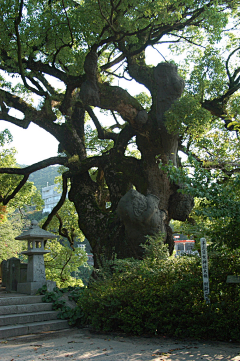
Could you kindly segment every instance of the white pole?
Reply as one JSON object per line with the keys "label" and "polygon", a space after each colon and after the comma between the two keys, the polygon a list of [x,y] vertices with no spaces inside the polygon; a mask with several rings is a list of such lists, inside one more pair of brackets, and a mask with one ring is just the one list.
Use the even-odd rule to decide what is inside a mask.
{"label": "white pole", "polygon": [[209,281],[208,266],[207,247],[206,240],[205,238],[201,238],[200,240],[201,244],[201,254],[202,266],[203,284],[203,288],[204,298],[207,304],[208,303],[209,305],[210,301],[209,296],[210,291],[209,286]]}

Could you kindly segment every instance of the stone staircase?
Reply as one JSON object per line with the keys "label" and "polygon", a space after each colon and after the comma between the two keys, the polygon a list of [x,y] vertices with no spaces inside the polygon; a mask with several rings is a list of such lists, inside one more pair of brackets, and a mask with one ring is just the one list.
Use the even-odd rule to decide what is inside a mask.
{"label": "stone staircase", "polygon": [[42,303],[42,296],[34,296],[14,294],[6,294],[3,290],[0,294],[0,339],[24,335],[64,329],[69,328],[68,321],[57,319],[58,311],[52,311],[52,303]]}

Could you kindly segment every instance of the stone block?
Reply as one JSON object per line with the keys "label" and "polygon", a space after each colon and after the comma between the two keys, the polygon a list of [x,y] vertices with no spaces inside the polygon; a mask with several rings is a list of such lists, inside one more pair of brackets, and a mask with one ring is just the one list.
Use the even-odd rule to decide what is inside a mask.
{"label": "stone block", "polygon": [[2,280],[2,286],[5,287],[6,287],[7,277],[7,261],[5,260],[3,260],[1,264],[1,268]]}
{"label": "stone block", "polygon": [[18,283],[17,292],[20,293],[32,295],[36,294],[39,288],[41,288],[46,284],[46,280],[45,282],[32,282]]}
{"label": "stone block", "polygon": [[65,301],[65,305],[71,309],[72,309],[72,310],[76,308],[77,305],[75,301],[73,300],[69,300],[69,293],[65,293],[58,299],[61,300]]}
{"label": "stone block", "polygon": [[28,256],[28,265],[27,278],[27,282],[46,282],[45,271],[44,261],[43,254],[39,255],[34,255]]}
{"label": "stone block", "polygon": [[46,283],[47,287],[47,291],[49,292],[53,292],[53,291],[56,286],[56,282],[54,281],[47,280]]}
{"label": "stone block", "polygon": [[27,272],[28,264],[24,263],[26,264],[22,263],[24,264],[20,264],[20,283],[24,283],[27,282]]}
{"label": "stone block", "polygon": [[20,280],[20,260],[16,258],[12,258],[8,260],[7,261],[7,271],[6,290],[8,292],[16,292],[17,290],[17,286]]}

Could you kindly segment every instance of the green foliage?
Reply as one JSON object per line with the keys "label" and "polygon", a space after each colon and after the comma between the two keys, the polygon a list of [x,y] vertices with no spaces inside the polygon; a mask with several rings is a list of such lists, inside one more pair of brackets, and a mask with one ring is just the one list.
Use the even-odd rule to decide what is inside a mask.
{"label": "green foliage", "polygon": [[47,242],[46,249],[51,251],[44,256],[45,263],[46,279],[50,280],[55,281],[58,287],[79,286],[83,286],[82,280],[71,276],[72,272],[77,271],[79,266],[81,266],[87,259],[86,253],[78,248],[74,250],[69,247],[68,241],[61,241],[61,243],[57,240],[52,240]]}
{"label": "green foliage", "polygon": [[80,266],[79,266],[77,271],[75,271],[75,277],[82,280],[84,286],[87,286],[89,282],[90,277],[93,271],[93,266],[90,266],[86,261],[85,263]]}
{"label": "green foliage", "polygon": [[61,297],[65,294],[67,294],[69,300],[77,302],[81,295],[84,291],[84,288],[78,286],[72,287],[70,286],[65,288],[61,288],[55,287],[53,292],[47,292],[47,288],[48,287],[44,286],[38,290],[38,294],[44,295],[42,299],[42,302],[53,303],[53,309],[59,311],[58,318],[63,319],[67,319],[70,325],[79,325],[79,321],[84,322],[85,316],[81,308],[77,305],[75,308],[71,308],[66,304],[66,300]]}
{"label": "green foliage", "polygon": [[169,257],[169,253],[168,246],[164,243],[165,235],[160,233],[155,234],[157,235],[151,236],[147,236],[147,242],[141,245],[144,250],[145,255],[144,264],[146,266],[149,268],[154,268],[161,267],[162,263],[162,261],[166,261]]}
{"label": "green foliage", "polygon": [[26,249],[26,242],[18,241],[14,239],[21,233],[23,228],[26,224],[22,218],[20,213],[16,211],[10,214],[7,214],[6,220],[0,223],[0,264],[2,260],[6,260],[13,257],[22,258],[21,252]]}
{"label": "green foliage", "polygon": [[229,127],[234,125],[234,129],[238,131],[239,131],[240,125],[240,103],[239,99],[240,95],[238,92],[232,96],[229,102],[228,106],[227,110],[228,109],[229,118],[233,120],[229,123]]}
{"label": "green foliage", "polygon": [[109,150],[113,147],[113,141],[111,140],[99,140],[98,138],[98,134],[96,129],[93,130],[91,126],[88,124],[86,125],[85,136],[86,136],[85,141],[86,147],[88,154],[92,156],[93,155],[100,154]]}
{"label": "green foliage", "polygon": [[[144,39],[137,35],[138,32],[144,34],[144,29],[152,28],[156,38],[163,27],[170,28],[174,25],[184,23],[186,16],[191,17],[197,9],[204,9],[197,15],[196,26],[186,24],[181,31],[181,35],[194,41],[201,40],[205,37],[208,41],[215,42],[220,40],[222,30],[225,26],[230,11],[223,11],[227,2],[223,1],[220,6],[217,2],[209,2],[200,0],[196,1],[189,0],[183,3],[175,0],[157,0],[153,2],[130,0],[123,0],[119,3],[108,0],[100,3],[92,0],[82,1],[73,3],[71,0],[67,0],[63,3],[31,0],[24,4],[21,21],[19,25],[19,32],[21,39],[22,60],[29,57],[34,61],[41,61],[46,64],[54,64],[58,69],[62,69],[75,76],[83,74],[83,63],[86,52],[96,43],[120,34],[125,34],[124,40],[127,50],[136,49],[142,46]],[[13,73],[18,63],[17,41],[13,41],[16,31],[13,20],[18,15],[19,7],[13,0],[3,2],[1,9],[2,16],[0,24],[1,40],[2,46],[8,55],[7,59],[1,61],[6,63]],[[101,50],[100,61],[116,54],[112,42],[107,42],[106,48]],[[1,87],[12,87],[7,80],[1,79]],[[17,93],[18,89],[12,89]],[[236,3],[232,0],[231,5]]]}
{"label": "green foliage", "polygon": [[47,186],[47,184],[49,185],[53,185],[54,183],[55,177],[59,176],[59,172],[58,169],[59,167],[54,166],[50,166],[50,167],[42,169],[33,173],[29,176],[29,180],[34,183],[35,187],[40,191],[42,190],[42,188]]}
{"label": "green foliage", "polygon": [[36,210],[36,207],[32,206],[34,207],[28,207],[26,211],[25,216],[31,223],[32,220],[36,220],[39,224],[41,222],[43,218],[44,218],[49,214],[41,211]]}
{"label": "green foliage", "polygon": [[[46,302],[53,302],[54,308],[60,311],[59,317],[68,319],[70,324],[80,327],[89,324],[93,329],[108,332],[118,331],[138,335],[156,335],[173,337],[203,339],[240,342],[240,326],[239,320],[240,294],[240,284],[226,284],[227,275],[240,274],[240,250],[231,251],[226,247],[209,247],[210,304],[206,304],[203,297],[201,261],[199,257],[169,257],[166,249],[161,240],[161,236],[149,239],[148,245],[144,246],[146,250],[144,259],[140,261],[135,259],[115,260],[106,262],[104,268],[100,270],[97,279],[92,279],[89,288],[70,287],[63,289],[56,288],[54,292],[48,293],[44,288],[40,292],[46,296],[42,299]],[[60,297],[66,292],[69,299],[77,302],[77,307],[72,310],[66,306],[66,302]]]}
{"label": "green foliage", "polygon": [[142,92],[135,96],[135,97],[146,111],[149,112],[151,108],[152,102],[151,96],[150,96],[144,92]]}
{"label": "green foliage", "polygon": [[[8,204],[8,209],[12,211],[18,208],[26,208],[27,205],[35,205],[39,210],[43,204],[40,193],[33,184],[33,183],[28,181],[14,197]],[[7,141],[9,143],[12,139],[10,134],[8,131],[4,131],[0,136],[0,167],[5,168],[11,167],[14,168],[19,168],[16,162],[15,155],[17,151],[13,148],[6,148],[5,146]],[[22,176],[11,174],[0,174],[0,195],[3,200],[13,193],[13,192],[24,176]]]}
{"label": "green foliage", "polygon": [[[25,249],[26,245],[25,242],[15,240],[15,237],[21,233],[24,227],[28,227],[30,222],[24,215],[24,211],[30,206],[40,209],[42,205],[42,201],[41,196],[32,182],[27,182],[13,199],[6,206],[2,205],[0,207],[0,264],[2,260],[6,260],[12,257],[16,257],[23,260],[24,258],[20,253]],[[16,151],[14,148],[6,148],[6,144],[12,142],[12,137],[8,130],[6,130],[0,133],[0,167],[8,168],[9,167],[18,168],[15,157]],[[12,193],[21,180],[22,176],[4,174],[0,174],[0,194],[3,202]]]}
{"label": "green foliage", "polygon": [[[61,220],[62,224],[63,229],[64,227],[63,233],[64,233],[66,229],[66,235],[70,236],[69,237],[69,240],[73,242],[81,242],[84,240],[84,236],[80,229],[79,230],[78,221],[78,217],[73,203],[67,199],[66,199],[63,206],[61,208],[58,213],[58,217],[60,217],[61,218],[53,217],[53,218],[49,226],[48,230],[59,234],[59,224],[60,226],[59,220]],[[68,238],[63,236],[63,235],[64,234],[60,235],[66,240]]]}
{"label": "green foliage", "polygon": [[189,78],[187,81],[186,88],[189,93],[193,95],[198,94],[199,99],[212,99],[218,96],[218,94],[226,90],[227,86],[227,76],[225,66],[225,59],[223,58],[219,49],[214,48],[209,44],[203,51],[199,50],[193,52],[189,54],[190,60],[194,63],[194,67],[190,74]]}
{"label": "green foliage", "polygon": [[185,93],[180,99],[173,104],[170,110],[165,113],[167,122],[166,124],[167,128],[170,133],[179,133],[186,140],[190,133],[191,137],[200,136],[200,135],[205,136],[207,130],[209,129],[210,125],[209,123],[212,118],[211,114],[205,109],[201,105],[198,98],[189,93]]}
{"label": "green foliage", "polygon": [[84,265],[87,260],[86,252],[80,248],[76,247],[78,243],[83,241],[84,237],[78,226],[78,220],[76,211],[72,202],[66,199],[63,206],[59,211],[57,215],[53,217],[48,230],[58,235],[58,239],[47,242],[46,246],[51,252],[45,255],[46,278],[50,280],[56,281],[57,286],[61,288],[71,286],[83,286],[82,279],[71,276],[74,274],[77,276],[79,267]]}
{"label": "green foliage", "polygon": [[[192,146],[198,147],[199,138],[206,138],[209,131],[214,128],[216,123],[211,113],[211,109],[206,109],[202,106],[202,102],[216,99],[227,91],[228,86],[228,82],[226,70],[226,61],[223,50],[219,45],[219,49],[214,45],[207,43],[204,49],[198,48],[194,48],[191,46],[189,50],[185,50],[185,58],[179,70],[181,75],[185,80],[185,89],[182,97],[172,105],[171,109],[166,112],[167,127],[170,132],[174,132],[180,134],[183,141],[191,139],[196,141]],[[237,92],[229,103],[227,107],[223,107],[222,114],[233,120],[238,108],[236,102],[239,96]],[[218,125],[220,130],[222,128],[221,123]],[[235,96],[236,99],[234,103]]]}
{"label": "green foliage", "polygon": [[[28,43],[23,45],[23,51],[28,55],[29,49],[28,44],[41,47],[42,53],[46,55],[46,60],[50,61],[50,56],[54,54],[54,48],[58,48],[63,44],[71,44],[72,38],[83,48],[86,43],[90,46],[94,44],[111,17],[111,1],[105,1],[101,3],[101,10],[97,2],[90,0],[74,4],[69,0],[64,3],[71,21],[71,27],[70,29],[61,2],[55,2],[48,6],[47,2],[34,1],[28,2],[27,11],[23,13],[23,18],[21,24],[21,31],[28,39]],[[113,14],[114,22],[113,28],[108,30],[105,36],[112,34],[113,31],[118,32],[125,31],[133,34],[128,36],[127,40],[129,44],[140,41],[134,33],[144,28],[150,23],[152,27],[157,27],[163,25],[171,25],[177,21],[181,21],[186,11],[200,7],[208,3],[205,1],[188,1],[183,3],[176,1],[165,1],[159,0],[152,3],[148,1],[129,1],[123,0],[116,8]],[[227,14],[217,11],[218,7],[217,3],[211,3],[211,6],[206,7],[203,15],[199,17],[203,24],[212,35],[212,38],[216,40],[222,28],[226,23]],[[79,50],[77,47],[73,53],[66,46],[59,55],[59,64],[64,59],[71,67],[75,72],[77,67],[73,62],[78,59],[78,66],[80,69]],[[2,8],[3,14],[6,13],[11,17],[15,16],[18,9],[13,1],[6,1]],[[12,53],[15,45],[7,43],[11,38],[11,34],[7,33],[4,27],[6,21],[4,17],[1,23],[1,30],[7,35],[4,43],[6,50]],[[8,30],[14,32],[13,23]],[[46,39],[45,43],[42,43],[42,38]],[[34,26],[35,32],[30,31]],[[37,37],[37,34],[42,35]]]}
{"label": "green foliage", "polygon": [[[222,252],[210,255],[209,267],[210,281],[210,293],[211,305],[206,304],[203,298],[201,263],[199,257],[166,258],[161,260],[161,267],[155,265],[150,267],[147,258],[143,261],[131,260],[121,260],[115,261],[113,274],[108,278],[100,279],[91,283],[91,287],[85,289],[78,300],[78,304],[82,309],[88,322],[94,329],[106,331],[122,331],[128,333],[140,335],[145,334],[195,338],[239,341],[240,327],[238,314],[240,305],[239,296],[239,285],[226,284],[227,275],[240,272],[240,252],[234,254]],[[86,321],[82,318],[82,322]]]}
{"label": "green foliage", "polygon": [[[198,239],[205,235],[211,242],[215,243],[228,245],[230,248],[235,249],[239,247],[240,205],[240,178],[238,174],[228,178],[225,173],[220,170],[222,169],[215,170],[204,168],[200,162],[196,160],[193,156],[189,156],[187,161],[188,167],[186,170],[176,167],[171,163],[165,166],[160,164],[161,169],[167,172],[172,182],[185,185],[179,191],[195,197],[195,207],[192,212],[191,216],[194,220],[195,224],[187,223],[180,225],[176,222],[173,222],[176,226],[174,231],[191,235],[194,239]],[[219,138],[216,138],[216,144],[219,144]],[[224,155],[222,153],[222,161]],[[219,152],[222,152],[220,147]],[[231,153],[228,155],[231,157]]]}
{"label": "green foliage", "polygon": [[3,130],[5,131],[0,132],[0,146],[2,147],[7,144],[11,142],[12,140],[12,136],[8,129]]}

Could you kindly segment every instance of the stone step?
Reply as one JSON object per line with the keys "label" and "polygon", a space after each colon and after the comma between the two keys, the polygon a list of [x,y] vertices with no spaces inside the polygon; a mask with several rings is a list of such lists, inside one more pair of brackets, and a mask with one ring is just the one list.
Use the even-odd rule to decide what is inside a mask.
{"label": "stone step", "polygon": [[25,335],[38,333],[52,331],[60,330],[69,328],[69,326],[67,320],[49,320],[51,321],[36,322],[18,325],[12,326],[6,326],[0,327],[0,339],[5,339],[9,337],[12,337]]}
{"label": "stone step", "polygon": [[53,312],[51,303],[42,303],[42,296],[33,296],[22,294],[13,293],[7,294],[0,283],[0,339],[6,339],[6,338],[46,332],[62,330],[69,328],[68,322],[65,320],[61,320],[57,319],[58,310]]}
{"label": "stone step", "polygon": [[56,320],[59,312],[57,311],[45,311],[43,312],[31,313],[11,314],[4,315],[0,316],[0,327],[10,325],[16,325],[23,324],[27,323],[40,322],[48,320]]}
{"label": "stone step", "polygon": [[21,296],[17,295],[13,296],[4,295],[0,297],[0,306],[13,305],[28,304],[41,303],[42,301],[43,296],[41,295],[37,296],[33,296],[27,295]]}
{"label": "stone step", "polygon": [[16,314],[21,313],[19,314],[26,313],[31,313],[47,311],[51,311],[52,309],[52,303],[35,303],[33,304],[17,304],[2,306],[0,308],[0,315],[9,315]]}

